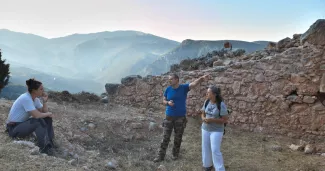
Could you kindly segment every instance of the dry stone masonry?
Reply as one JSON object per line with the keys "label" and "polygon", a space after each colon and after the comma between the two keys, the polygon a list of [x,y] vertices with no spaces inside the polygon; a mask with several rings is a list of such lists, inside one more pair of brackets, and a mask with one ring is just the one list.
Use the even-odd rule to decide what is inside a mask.
{"label": "dry stone masonry", "polygon": [[[177,72],[179,74],[182,83],[188,83],[205,74],[208,73],[212,76],[210,80],[190,92],[187,100],[188,116],[194,116],[199,114],[199,110],[203,104],[205,94],[207,86],[212,84],[221,87],[222,93],[226,103],[232,111],[230,118],[230,124],[238,126],[245,130],[269,133],[275,133],[285,135],[296,138],[303,138],[315,140],[323,139],[325,134],[325,107],[322,103],[323,92],[325,92],[325,76],[323,75],[325,68],[325,20],[317,20],[306,33],[293,35],[293,38],[286,38],[276,43],[270,44],[265,50],[259,51],[246,55],[235,56],[232,52],[228,52],[224,57],[213,56],[214,61],[214,65],[201,70],[185,71],[181,70]],[[130,105],[146,109],[163,110],[166,108],[162,105],[163,91],[168,85],[167,81],[168,73],[160,76],[149,76],[142,78],[139,76],[130,76],[123,79],[123,83],[119,85],[106,85],[107,94],[110,101],[125,105]]]}

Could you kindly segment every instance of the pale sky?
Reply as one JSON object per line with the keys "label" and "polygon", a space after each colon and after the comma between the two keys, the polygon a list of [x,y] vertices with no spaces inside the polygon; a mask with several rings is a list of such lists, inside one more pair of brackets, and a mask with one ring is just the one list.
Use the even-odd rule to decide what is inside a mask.
{"label": "pale sky", "polygon": [[152,34],[174,40],[181,41],[186,39],[203,40],[217,40],[230,39],[250,41],[263,40],[277,41],[286,37],[291,37],[296,33],[302,33],[308,29],[310,25],[320,18],[325,18],[325,0],[158,0],[66,0],[0,0],[0,29],[8,29],[14,31],[34,34],[49,38],[60,37],[76,33],[91,33],[103,31],[128,30],[134,30]]}

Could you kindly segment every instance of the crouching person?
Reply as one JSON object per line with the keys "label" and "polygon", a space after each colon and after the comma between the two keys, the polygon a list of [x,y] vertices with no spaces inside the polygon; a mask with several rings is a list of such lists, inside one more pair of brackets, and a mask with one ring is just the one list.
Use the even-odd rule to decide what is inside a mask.
{"label": "crouching person", "polygon": [[17,98],[10,110],[8,118],[6,122],[7,130],[10,137],[15,138],[23,138],[30,135],[35,132],[40,150],[41,153],[45,153],[53,156],[53,145],[54,132],[52,124],[52,118],[53,114],[48,111],[47,103],[48,97],[44,92],[43,84],[39,81],[32,79],[25,81],[29,91],[21,95]]}

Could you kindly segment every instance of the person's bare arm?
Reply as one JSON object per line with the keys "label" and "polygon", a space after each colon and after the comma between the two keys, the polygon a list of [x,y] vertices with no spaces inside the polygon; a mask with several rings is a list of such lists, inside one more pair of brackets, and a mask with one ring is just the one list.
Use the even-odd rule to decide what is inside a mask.
{"label": "person's bare arm", "polygon": [[168,102],[165,96],[163,98],[163,104],[166,105],[167,105]]}
{"label": "person's bare arm", "polygon": [[174,106],[174,104],[173,100],[167,101],[166,97],[164,96],[163,100],[163,104],[166,105],[168,104],[170,106]]}
{"label": "person's bare arm", "polygon": [[34,118],[39,118],[52,117],[53,114],[51,112],[47,112],[45,113],[41,112],[38,110],[32,110],[34,111],[30,111],[29,114]]}
{"label": "person's bare arm", "polygon": [[48,108],[47,104],[48,98],[48,97],[47,93],[44,92],[42,97],[43,105],[42,112],[45,113],[49,111]]}
{"label": "person's bare arm", "polygon": [[223,116],[220,118],[211,118],[205,119],[205,122],[208,123],[215,123],[220,124],[227,123],[227,122],[229,118],[228,116]]}
{"label": "person's bare arm", "polygon": [[201,116],[202,121],[205,121],[205,111],[202,111]]}
{"label": "person's bare arm", "polygon": [[47,102],[45,101],[43,101],[43,106],[42,111],[43,113],[47,113],[49,110],[48,109]]}
{"label": "person's bare arm", "polygon": [[201,77],[200,77],[194,81],[189,84],[189,88],[190,90],[194,88],[200,84],[201,82],[206,81],[208,80],[209,76],[210,75],[205,75]]}

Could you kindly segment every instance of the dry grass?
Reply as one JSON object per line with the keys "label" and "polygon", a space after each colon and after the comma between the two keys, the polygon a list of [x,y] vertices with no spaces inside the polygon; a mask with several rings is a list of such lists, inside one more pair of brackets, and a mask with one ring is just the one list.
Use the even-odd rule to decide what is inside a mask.
{"label": "dry grass", "polygon": [[[155,156],[162,137],[162,128],[149,132],[148,127],[150,121],[156,121],[160,126],[162,118],[162,113],[154,113],[150,112],[142,114],[139,109],[114,106],[107,106],[103,104],[82,105],[74,104],[66,104],[58,105],[55,103],[50,103],[50,110],[57,115],[54,123],[57,140],[60,145],[57,155],[54,157],[39,155],[29,155],[29,147],[23,147],[13,144],[11,139],[0,130],[0,170],[83,170],[84,165],[90,170],[110,170],[104,165],[113,158],[118,161],[119,167],[115,170],[150,171],[156,170],[160,164],[165,165],[168,170],[173,171],[199,171],[202,169],[201,154],[201,132],[199,122],[194,118],[190,118],[184,136],[179,160],[173,162],[171,159],[172,137],[165,161],[158,163],[151,162]],[[300,152],[292,152],[286,147],[296,140],[280,137],[271,137],[258,133],[244,132],[235,128],[227,127],[227,133],[223,141],[222,150],[226,167],[230,171],[256,171],[260,170],[267,171],[299,171],[318,171],[325,170],[324,162],[325,157],[314,155],[305,155]],[[0,100],[0,122],[4,124],[11,102]],[[68,162],[72,157],[63,154],[66,149],[80,156],[77,166],[72,166]],[[278,144],[282,146],[284,150],[281,152],[272,151],[270,146]],[[141,123],[144,128],[136,129],[131,129],[132,123]],[[97,126],[93,129],[86,127],[89,123],[93,123]],[[87,128],[87,131],[81,131],[81,128]]]}

